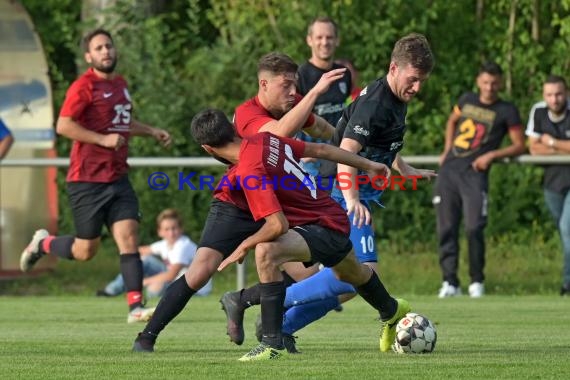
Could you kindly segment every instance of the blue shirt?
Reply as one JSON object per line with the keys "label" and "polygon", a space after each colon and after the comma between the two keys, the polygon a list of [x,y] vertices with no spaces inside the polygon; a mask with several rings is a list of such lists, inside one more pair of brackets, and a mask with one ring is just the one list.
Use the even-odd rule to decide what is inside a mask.
{"label": "blue shirt", "polygon": [[0,140],[2,140],[8,136],[12,135],[10,131],[0,117]]}

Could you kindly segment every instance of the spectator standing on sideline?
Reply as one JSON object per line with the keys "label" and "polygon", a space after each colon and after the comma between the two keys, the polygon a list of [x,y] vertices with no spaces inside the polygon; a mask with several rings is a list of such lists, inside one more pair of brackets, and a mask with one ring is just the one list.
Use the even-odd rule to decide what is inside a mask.
{"label": "spectator standing on sideline", "polygon": [[[550,75],[543,84],[543,102],[538,103],[532,108],[529,118],[526,133],[529,140],[530,154],[535,155],[570,155],[570,104],[567,97],[567,84],[563,77]],[[561,238],[563,251],[563,266],[561,295],[570,295],[570,164],[553,164],[545,166],[543,184],[545,201],[557,227]]]}
{"label": "spectator standing on sideline", "polygon": [[10,131],[1,118],[0,119],[0,160],[4,158],[8,153],[14,141],[14,139]]}
{"label": "spectator standing on sideline", "polygon": [[103,29],[96,29],[83,37],[84,58],[91,67],[69,87],[57,123],[57,132],[73,141],[67,178],[67,192],[70,202],[76,231],[76,235],[52,236],[44,228],[36,231],[31,241],[21,256],[20,267],[23,272],[28,272],[45,255],[55,255],[63,259],[85,261],[92,259],[96,254],[100,244],[102,228],[105,223],[113,237],[120,254],[120,268],[124,279],[129,310],[127,322],[147,321],[152,315],[154,308],[144,308],[142,295],[143,269],[138,247],[138,229],[140,218],[138,199],[129,181],[127,159],[130,136],[149,136],[168,147],[172,141],[168,131],[151,127],[132,118],[132,104],[125,79],[114,72],[117,61],[117,53],[111,34]]}
{"label": "spectator standing on sideline", "polygon": [[[484,285],[485,245],[484,232],[487,222],[488,190],[488,174],[493,162],[498,159],[520,155],[525,151],[525,141],[519,112],[515,105],[499,98],[502,79],[502,71],[498,63],[486,62],[480,68],[476,80],[479,93],[468,92],[462,95],[448,117],[445,134],[445,148],[440,157],[440,168],[435,187],[433,202],[436,209],[438,235],[440,256],[439,260],[443,276],[443,283],[438,295],[441,298],[460,295],[461,291],[458,275],[459,253],[458,235],[461,217],[464,213],[466,233],[468,243],[470,284],[468,290],[470,296],[476,298],[484,295]],[[500,149],[501,142],[507,133],[511,141],[510,145]]]}
{"label": "spectator standing on sideline", "polygon": [[[317,84],[323,74],[335,69],[346,68],[334,62],[334,54],[340,42],[337,24],[329,17],[318,17],[309,24],[307,32],[306,41],[311,50],[311,56],[308,61],[299,66],[298,73],[298,84],[297,89],[298,93],[304,96]],[[347,98],[352,87],[351,75],[348,69],[341,78],[330,86],[327,91],[323,93],[316,99],[313,112],[323,118],[334,127],[340,118],[345,107]],[[334,163],[313,159],[302,159],[303,168],[312,176],[331,176],[335,174],[335,167]],[[301,132],[296,135],[300,140],[312,142],[329,142],[328,140],[316,139]]]}
{"label": "spectator standing on sideline", "polygon": [[[182,218],[176,209],[165,209],[157,216],[157,235],[163,239],[148,245],[138,247],[142,258],[144,280],[143,285],[147,297],[160,297],[168,285],[177,278],[184,274],[194,257],[197,249],[196,245],[188,236],[184,235]],[[125,290],[124,280],[121,273],[102,290],[97,291],[97,295],[110,297],[122,294]],[[198,291],[196,295],[203,296],[210,294],[212,290],[212,279]]]}

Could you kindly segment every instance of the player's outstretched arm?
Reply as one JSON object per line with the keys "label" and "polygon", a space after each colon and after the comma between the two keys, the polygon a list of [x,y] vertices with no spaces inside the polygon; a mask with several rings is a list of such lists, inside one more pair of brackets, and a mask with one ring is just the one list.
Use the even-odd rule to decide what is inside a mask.
{"label": "player's outstretched arm", "polygon": [[428,180],[432,178],[437,177],[437,173],[433,170],[429,169],[421,169],[413,167],[404,161],[400,154],[397,154],[392,166],[395,169],[404,177],[415,177],[419,178],[428,179]]}
{"label": "player's outstretched arm", "polygon": [[311,143],[307,142],[305,149],[304,156],[309,157],[325,159],[356,168],[367,172],[373,176],[382,176],[389,177],[390,173],[390,169],[384,164],[372,161],[358,155],[350,151],[338,148],[332,145],[319,143]]}
{"label": "player's outstretched arm", "polygon": [[[346,70],[345,68],[332,70],[323,74],[319,81],[303,98],[300,102],[278,120],[271,121],[263,125],[258,132],[269,132],[281,137],[293,137],[305,124],[313,108],[318,97],[327,91],[331,84],[337,81],[343,77]],[[311,125],[306,128],[313,128],[316,121]]]}
{"label": "player's outstretched arm", "polygon": [[314,138],[325,140],[330,140],[333,136],[335,128],[324,119],[319,116],[315,115],[315,123],[311,126],[303,129],[303,132],[309,135]]}
{"label": "player's outstretched arm", "polygon": [[306,143],[305,148],[304,156],[314,157],[327,159],[338,163],[338,175],[349,181],[349,185],[342,188],[343,196],[346,202],[347,210],[347,215],[353,215],[353,224],[360,227],[364,224],[370,224],[371,220],[371,216],[369,210],[360,202],[357,187],[352,185],[356,183],[357,168],[367,172],[372,181],[383,182],[390,176],[390,169],[384,164],[369,160],[356,154],[363,147],[356,140],[345,138],[341,141],[341,149],[331,145],[325,144]]}
{"label": "player's outstretched arm", "polygon": [[235,262],[242,263],[246,256],[249,249],[254,248],[258,243],[269,242],[274,240],[288,231],[289,225],[284,213],[281,211],[276,212],[265,217],[265,224],[254,234],[245,239],[236,249],[232,254],[222,261],[218,268],[218,271],[222,271],[226,267]]}

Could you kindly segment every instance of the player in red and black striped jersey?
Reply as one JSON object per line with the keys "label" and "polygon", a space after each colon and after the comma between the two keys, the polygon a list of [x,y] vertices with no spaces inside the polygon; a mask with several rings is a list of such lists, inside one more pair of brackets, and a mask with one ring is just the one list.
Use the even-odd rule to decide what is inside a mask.
{"label": "player in red and black striped jersey", "polygon": [[32,240],[21,256],[20,266],[22,271],[27,272],[47,253],[69,260],[87,261],[94,257],[98,250],[103,225],[107,226],[114,238],[120,253],[121,272],[124,278],[129,308],[128,322],[147,321],[154,310],[143,306],[142,290],[143,272],[138,246],[139,207],[137,198],[129,181],[127,159],[130,136],[145,136],[152,137],[165,146],[170,146],[171,138],[167,131],[146,125],[133,119],[132,114],[133,108],[126,81],[114,71],[117,61],[117,53],[110,33],[102,29],[97,29],[84,36],[83,43],[85,60],[92,66],[69,87],[57,124],[57,132],[73,141],[67,178],[67,190],[73,214],[76,235],[52,236],[44,229],[36,231]]}
{"label": "player in red and black striped jersey", "polygon": [[195,259],[185,275],[171,285],[160,302],[153,317],[135,341],[133,350],[151,352],[158,334],[181,311],[192,296],[206,283],[216,270],[221,271],[233,262],[242,262],[250,249],[255,249],[255,257],[260,283],[263,335],[261,344],[242,357],[241,361],[276,359],[285,352],[281,333],[284,309],[285,287],[279,267],[285,262],[296,261],[309,265],[318,262],[333,269],[340,278],[354,285],[358,293],[372,306],[377,309],[389,328],[384,330],[383,340],[394,339],[396,321],[409,311],[408,302],[391,297],[373,270],[356,260],[349,237],[349,221],[344,211],[326,192],[319,190],[300,166],[299,159],[304,156],[329,159],[365,170],[371,177],[389,175],[388,167],[330,145],[309,143],[264,133],[242,140],[237,137],[233,126],[221,111],[205,110],[192,119],[192,136],[210,155],[232,165],[218,186]]}
{"label": "player in red and black striped jersey", "polygon": [[[270,132],[278,136],[293,137],[300,132],[310,135],[315,138],[326,140],[330,139],[334,132],[334,127],[325,120],[312,112],[315,104],[319,97],[328,91],[331,86],[345,75],[346,69],[334,69],[323,74],[313,87],[302,96],[297,93],[297,75],[298,66],[291,58],[284,54],[274,52],[265,55],[258,60],[258,92],[256,96],[244,102],[235,109],[234,122],[238,135],[243,138],[249,137],[264,131]],[[288,275],[288,281],[298,281],[317,272],[318,266],[311,268],[305,268],[297,263],[285,263],[284,269]],[[259,292],[256,286],[243,290],[243,302],[259,299]]]}

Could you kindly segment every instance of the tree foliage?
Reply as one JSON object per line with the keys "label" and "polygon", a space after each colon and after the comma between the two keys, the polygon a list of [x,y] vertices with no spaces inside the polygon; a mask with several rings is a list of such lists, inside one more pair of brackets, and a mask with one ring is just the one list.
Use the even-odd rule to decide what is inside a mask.
{"label": "tree foliage", "polygon": [[[306,28],[309,21],[316,16],[327,15],[339,22],[341,42],[337,57],[350,57],[360,71],[362,85],[386,73],[394,41],[412,31],[424,33],[430,41],[436,57],[436,67],[418,98],[410,103],[404,155],[439,154],[443,147],[445,121],[454,103],[462,92],[474,89],[474,80],[479,64],[486,60],[496,60],[506,72],[506,84],[503,97],[516,103],[525,122],[531,105],[540,98],[541,83],[548,73],[566,74],[570,66],[570,0],[556,2],[541,0],[460,0],[451,2],[440,0],[382,0],[374,2],[362,0],[209,0],[175,0],[171,1],[119,0],[108,10],[106,27],[113,30],[120,55],[120,70],[129,80],[137,119],[171,130],[176,140],[174,148],[167,152],[148,139],[133,140],[131,156],[195,156],[203,153],[191,140],[187,132],[190,119],[199,109],[209,106],[221,108],[230,116],[237,105],[257,93],[256,62],[261,55],[276,50],[287,53],[300,63],[309,57],[309,50],[305,43]],[[81,18],[81,4],[75,1],[22,0],[34,19],[47,54],[55,95],[55,107],[58,111],[69,82],[84,68],[77,46],[82,31],[91,24]],[[542,203],[541,168],[521,165],[496,166],[491,175],[490,234],[501,235],[515,226],[549,234],[552,228]],[[422,184],[417,192],[393,192],[386,195],[386,208],[376,214],[376,222],[382,237],[396,238],[413,236],[428,241],[434,239],[435,218],[431,202],[431,184]],[[208,205],[209,192],[170,190],[159,193],[150,191],[145,181],[154,168],[133,170],[132,176],[149,222],[162,207],[176,206],[184,211],[194,238],[199,234]],[[68,154],[69,144],[59,143],[60,156]],[[143,225],[145,234],[152,234],[155,226],[150,222]],[[168,171],[173,175],[178,171],[191,172],[191,167]],[[71,228],[67,220],[62,220],[62,227]]]}

